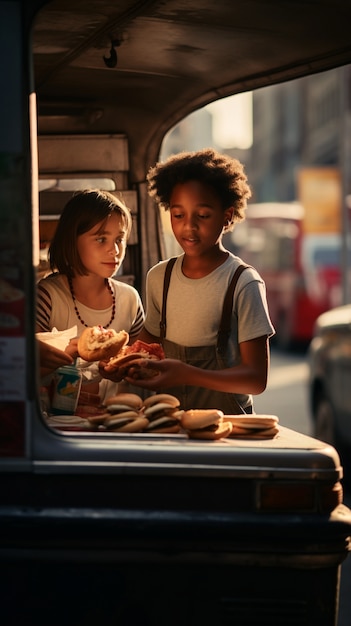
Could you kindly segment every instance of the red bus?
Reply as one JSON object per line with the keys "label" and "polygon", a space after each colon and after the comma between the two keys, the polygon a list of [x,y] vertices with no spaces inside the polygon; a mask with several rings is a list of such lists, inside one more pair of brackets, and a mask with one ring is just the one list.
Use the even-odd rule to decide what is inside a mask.
{"label": "red bus", "polygon": [[286,349],[297,343],[308,343],[312,337],[314,323],[318,315],[341,303],[342,297],[341,251],[342,246],[340,233],[313,234],[304,232],[304,208],[299,202],[285,203],[269,203],[249,204],[244,222],[238,224],[233,232],[225,236],[225,245],[257,269],[265,281],[271,318],[276,330],[276,341],[278,346]]}

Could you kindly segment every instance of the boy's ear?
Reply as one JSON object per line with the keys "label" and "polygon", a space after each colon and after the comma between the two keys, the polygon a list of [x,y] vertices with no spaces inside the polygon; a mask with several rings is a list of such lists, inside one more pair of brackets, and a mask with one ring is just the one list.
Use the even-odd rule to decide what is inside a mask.
{"label": "boy's ear", "polygon": [[224,227],[228,227],[230,224],[232,220],[233,214],[233,208],[230,208],[226,210],[224,214]]}

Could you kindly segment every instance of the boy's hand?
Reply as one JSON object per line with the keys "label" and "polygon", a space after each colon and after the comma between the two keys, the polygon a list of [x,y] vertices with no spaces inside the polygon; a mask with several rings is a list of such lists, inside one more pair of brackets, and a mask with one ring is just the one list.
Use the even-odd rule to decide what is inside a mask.
{"label": "boy's hand", "polygon": [[124,376],[125,381],[148,390],[157,390],[179,385],[185,382],[182,375],[184,368],[184,364],[180,360],[174,359],[153,360],[151,359],[140,359],[137,363],[133,363],[133,367],[129,369],[128,374]]}
{"label": "boy's hand", "polygon": [[100,361],[99,364],[99,373],[101,377],[112,381],[113,382],[120,382],[124,377],[125,369],[123,368],[116,369],[112,371],[107,371],[106,372],[105,367],[108,363],[108,361]]}

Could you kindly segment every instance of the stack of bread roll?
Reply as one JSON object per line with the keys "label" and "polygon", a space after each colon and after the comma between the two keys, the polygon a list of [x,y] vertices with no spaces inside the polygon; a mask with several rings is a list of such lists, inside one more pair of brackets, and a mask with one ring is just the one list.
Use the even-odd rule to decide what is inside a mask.
{"label": "stack of bread roll", "polygon": [[182,433],[192,439],[209,440],[217,440],[225,438],[258,439],[274,438],[278,433],[278,417],[274,415],[251,414],[229,415],[224,415],[222,411],[217,409],[201,409],[181,410],[179,399],[170,394],[165,393],[155,394],[143,399],[137,394],[126,392],[111,396],[99,407],[90,407],[92,414],[88,412],[83,415],[67,416],[52,416],[48,418],[48,425],[61,430],[96,430],[110,432],[128,433],[173,434]]}
{"label": "stack of bread roll", "polygon": [[227,437],[231,434],[232,427],[230,422],[225,422],[223,412],[216,409],[192,409],[184,411],[181,419],[181,423],[183,428],[190,438],[194,439],[211,440],[216,440]]}
{"label": "stack of bread roll", "polygon": [[229,437],[242,438],[259,439],[272,438],[276,436],[279,430],[278,426],[279,420],[277,416],[268,414],[242,414],[238,415],[224,415],[224,421],[231,424],[232,428]]}
{"label": "stack of bread roll", "polygon": [[105,412],[88,418],[89,422],[100,430],[105,430],[111,432],[119,432],[130,433],[134,432],[161,433],[178,433],[181,429],[181,424],[180,419],[183,412],[179,409],[180,404],[177,398],[169,394],[155,394],[149,397],[144,400],[136,394],[132,393],[120,393],[106,399],[104,404]]}
{"label": "stack of bread roll", "polygon": [[195,409],[184,411],[181,418],[181,423],[183,428],[190,438],[195,439],[217,440],[223,438],[242,438],[257,439],[274,438],[278,433],[278,417],[273,415],[251,415],[247,414],[233,415],[224,415],[222,411],[215,409]]}

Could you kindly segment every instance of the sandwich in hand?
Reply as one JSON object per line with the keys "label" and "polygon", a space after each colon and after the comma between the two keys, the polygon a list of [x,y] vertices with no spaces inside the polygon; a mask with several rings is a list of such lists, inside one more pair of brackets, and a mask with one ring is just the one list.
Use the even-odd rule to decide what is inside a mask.
{"label": "sandwich in hand", "polygon": [[131,346],[124,345],[117,354],[110,359],[104,368],[106,372],[114,372],[118,371],[120,377],[131,376],[135,379],[141,379],[150,378],[157,375],[157,370],[147,368],[147,360],[160,360],[166,358],[161,344],[155,343],[146,343],[140,340],[136,340]]}
{"label": "sandwich in hand", "polygon": [[107,360],[117,354],[129,341],[129,335],[124,329],[119,332],[112,329],[105,329],[100,325],[96,325],[85,329],[79,338],[77,347],[79,356],[86,361],[96,361]]}

